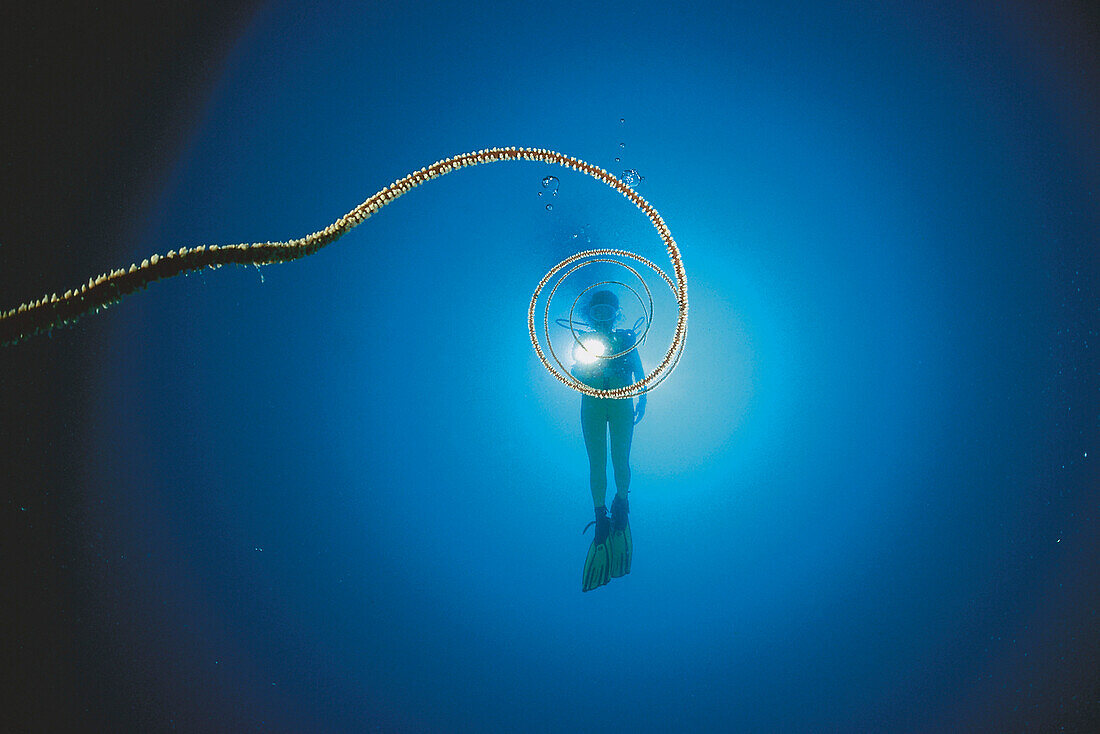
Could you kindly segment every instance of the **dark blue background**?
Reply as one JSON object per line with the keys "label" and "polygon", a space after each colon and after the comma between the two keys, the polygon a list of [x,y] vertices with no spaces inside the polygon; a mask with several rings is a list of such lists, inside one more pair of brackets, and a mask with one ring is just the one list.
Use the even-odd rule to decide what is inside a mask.
{"label": "dark blue background", "polygon": [[[1098,716],[1096,547],[1098,402],[1096,358],[1097,120],[1096,28],[1074,12],[959,3],[537,4],[347,4],[275,3],[258,13],[229,55],[176,162],[128,230],[125,263],[182,246],[286,239],[319,229],[404,173],[458,152],[499,145],[548,147],[645,180],[638,189],[663,215],[682,248],[692,304],[687,348],[677,372],[651,395],[633,446],[632,520],[636,549],[632,575],[588,595],[578,590],[591,510],[577,396],[546,375],[529,345],[525,321],[530,292],[553,263],[585,246],[626,247],[668,266],[659,238],[624,199],[576,173],[535,164],[504,164],[458,172],[414,191],[335,244],[301,262],[261,269],[221,268],[158,284],[102,316],[100,356],[89,375],[94,430],[82,438],[81,548],[89,568],[79,649],[135,720],[158,729],[292,731],[807,731],[1082,730]],[[676,306],[665,291],[642,359],[652,367],[670,340]],[[561,179],[549,212],[540,179]],[[576,288],[550,314],[565,317]]]}

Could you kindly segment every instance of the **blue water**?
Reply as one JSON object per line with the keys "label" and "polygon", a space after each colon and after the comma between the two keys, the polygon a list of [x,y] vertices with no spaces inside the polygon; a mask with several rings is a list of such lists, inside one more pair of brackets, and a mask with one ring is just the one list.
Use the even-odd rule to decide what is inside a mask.
{"label": "blue water", "polygon": [[[188,731],[887,731],[1070,730],[1099,711],[1096,585],[1098,408],[1095,244],[1099,230],[1095,90],[1067,48],[1096,48],[1069,9],[1046,15],[1013,6],[959,10],[956,3],[779,3],[685,7],[657,3],[391,4],[276,2],[259,13],[231,52],[182,153],[131,238],[132,260],[182,246],[291,239],[321,228],[391,181],[445,156],[492,146],[542,146],[645,178],[637,190],[662,213],[683,251],[691,306],[687,347],[677,371],[651,395],[632,448],[633,573],[589,594],[579,591],[591,506],[577,395],[545,373],[527,340],[526,303],[544,271],[582,247],[626,247],[669,267],[660,241],[643,216],[609,189],[572,171],[516,162],[461,171],[418,188],[336,243],[300,262],[262,268],[221,268],[158,284],[105,314],[111,336],[94,384],[100,433],[87,449],[89,540],[102,564],[91,606],[122,643],[86,653],[114,660],[119,694],[149,728]],[[658,301],[653,330],[640,355],[650,369],[671,340],[676,304],[653,278]],[[544,175],[561,179],[556,197],[542,188]],[[550,315],[565,317],[574,291]]]}

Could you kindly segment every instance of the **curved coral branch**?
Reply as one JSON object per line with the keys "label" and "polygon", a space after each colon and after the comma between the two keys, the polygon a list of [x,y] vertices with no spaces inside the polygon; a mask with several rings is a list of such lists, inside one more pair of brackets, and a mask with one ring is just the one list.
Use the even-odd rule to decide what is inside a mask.
{"label": "curved coral branch", "polygon": [[686,335],[688,302],[685,273],[679,250],[662,218],[642,197],[613,175],[584,161],[549,150],[513,147],[488,149],[447,158],[412,173],[386,187],[328,226],[303,238],[288,241],[185,248],[171,251],[164,256],[154,255],[141,263],[92,278],[79,288],[41,298],[0,314],[0,345],[14,344],[57,327],[71,324],[83,316],[103,309],[155,281],[198,269],[229,264],[263,265],[294,260],[311,254],[338,239],[382,208],[421,183],[464,167],[510,160],[539,161],[571,168],[597,179],[615,189],[646,214],[664,242],[672,265],[679,313],[673,339],[665,358],[652,373],[634,385],[616,390],[601,390],[574,384],[555,372],[542,352],[533,325],[534,304],[546,281],[540,284],[532,300],[529,315],[530,336],[539,358],[555,377],[575,390],[598,397],[627,397],[645,392],[677,363]]}

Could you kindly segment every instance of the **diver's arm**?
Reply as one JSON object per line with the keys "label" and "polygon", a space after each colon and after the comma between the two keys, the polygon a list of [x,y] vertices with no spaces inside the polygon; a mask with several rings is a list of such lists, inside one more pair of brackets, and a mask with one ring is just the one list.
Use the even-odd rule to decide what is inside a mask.
{"label": "diver's arm", "polygon": [[[631,352],[632,374],[632,381],[638,381],[645,377],[645,372],[637,349]],[[647,401],[647,393],[642,393],[638,398],[635,408],[635,417],[634,421],[635,425],[641,421],[645,413]]]}

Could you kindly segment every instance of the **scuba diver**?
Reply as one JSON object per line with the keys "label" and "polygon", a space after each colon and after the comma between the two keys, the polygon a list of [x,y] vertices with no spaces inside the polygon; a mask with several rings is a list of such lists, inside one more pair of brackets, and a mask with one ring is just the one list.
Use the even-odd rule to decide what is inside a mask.
{"label": "scuba diver", "polygon": [[[632,553],[632,539],[628,521],[628,496],[630,477],[629,456],[634,426],[644,417],[647,397],[643,392],[635,408],[632,398],[614,399],[581,395],[581,425],[590,465],[590,487],[595,510],[595,535],[590,546],[582,574],[582,591],[592,590],[630,572]],[[610,290],[597,290],[590,297],[582,312],[591,331],[581,333],[573,348],[576,361],[570,373],[586,385],[599,389],[612,389],[628,386],[645,376],[636,346],[638,323],[631,329],[614,329],[615,325],[622,317],[618,299]],[[609,519],[606,504],[608,434],[616,489]]]}

